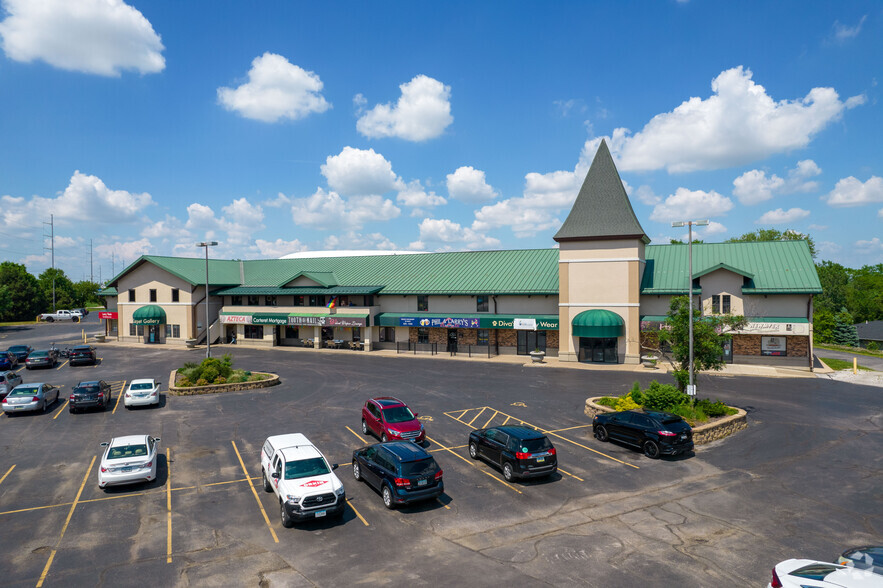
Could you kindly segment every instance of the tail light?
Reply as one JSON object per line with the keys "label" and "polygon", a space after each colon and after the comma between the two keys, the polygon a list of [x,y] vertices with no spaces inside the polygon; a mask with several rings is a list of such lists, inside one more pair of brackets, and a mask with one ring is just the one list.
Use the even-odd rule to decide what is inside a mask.
{"label": "tail light", "polygon": [[556,449],[553,447],[548,451],[549,455],[556,455],[557,453]]}
{"label": "tail light", "polygon": [[145,466],[142,467],[148,468],[152,467],[152,461],[150,461],[143,465]]}
{"label": "tail light", "polygon": [[102,473],[106,473],[107,472],[107,468],[101,465],[100,470]]}
{"label": "tail light", "polygon": [[437,482],[442,479],[443,474],[443,470],[440,469],[435,475],[434,478],[436,482]]}
{"label": "tail light", "polygon": [[770,584],[770,588],[783,588],[783,586],[777,575],[775,567],[772,570],[772,576]]}
{"label": "tail light", "polygon": [[32,398],[32,402],[39,402],[40,400],[38,396],[33,396]]}
{"label": "tail light", "polygon": [[657,432],[660,436],[667,437],[673,437],[677,436],[677,433],[676,433],[669,431],[662,430]]}
{"label": "tail light", "polygon": [[76,401],[75,400],[75,397],[72,393],[69,397],[69,401],[72,402]]}
{"label": "tail light", "polygon": [[395,485],[398,487],[410,487],[410,481],[409,479],[401,478],[395,478]]}
{"label": "tail light", "polygon": [[2,403],[7,403],[7,399],[5,396],[2,400]]}
{"label": "tail light", "polygon": [[531,453],[517,452],[515,453],[516,459],[530,459],[531,457]]}

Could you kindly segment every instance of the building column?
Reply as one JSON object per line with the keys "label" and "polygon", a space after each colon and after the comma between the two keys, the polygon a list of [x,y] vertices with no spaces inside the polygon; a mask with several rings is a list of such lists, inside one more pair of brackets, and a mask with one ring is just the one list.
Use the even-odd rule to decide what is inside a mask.
{"label": "building column", "polygon": [[366,334],[362,338],[364,345],[364,351],[372,351],[372,342],[375,337],[379,338],[379,334],[378,327],[374,326],[369,327],[364,327],[362,331]]}
{"label": "building column", "polygon": [[314,349],[320,349],[322,344],[321,337],[321,326],[313,326],[313,345]]}

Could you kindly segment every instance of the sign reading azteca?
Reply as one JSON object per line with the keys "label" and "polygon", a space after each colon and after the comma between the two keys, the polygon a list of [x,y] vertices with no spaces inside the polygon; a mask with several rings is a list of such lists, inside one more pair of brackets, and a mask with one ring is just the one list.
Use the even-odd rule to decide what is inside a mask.
{"label": "sign reading azteca", "polygon": [[221,324],[251,324],[251,315],[221,315]]}

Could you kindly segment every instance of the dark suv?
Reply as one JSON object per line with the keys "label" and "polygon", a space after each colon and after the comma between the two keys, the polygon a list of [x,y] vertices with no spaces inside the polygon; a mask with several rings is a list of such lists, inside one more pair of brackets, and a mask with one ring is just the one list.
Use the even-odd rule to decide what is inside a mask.
{"label": "dark suv", "polygon": [[602,441],[615,440],[642,449],[646,456],[654,459],[662,455],[674,455],[692,450],[694,446],[691,427],[682,417],[664,412],[641,409],[610,413],[598,414],[593,418],[593,432],[596,438]]}
{"label": "dark suv", "polygon": [[95,348],[90,345],[81,345],[73,347],[69,354],[69,362],[71,366],[85,363],[93,365],[96,363],[97,359]]}
{"label": "dark suv", "polygon": [[83,409],[93,407],[99,407],[106,411],[109,407],[112,399],[112,394],[110,385],[103,380],[95,381],[80,382],[73,388],[69,397],[69,409],[70,413],[74,413],[79,409]]}
{"label": "dark suv", "polygon": [[508,481],[518,478],[527,478],[549,476],[557,472],[557,451],[546,436],[536,430],[519,426],[503,426],[472,431],[469,436],[469,454],[474,459],[481,458],[501,468],[504,478]]}
{"label": "dark suv", "polygon": [[353,452],[353,475],[356,480],[363,480],[380,492],[385,506],[390,510],[397,506],[438,497],[444,492],[443,472],[431,455],[421,447],[411,442],[389,442],[364,447]]}

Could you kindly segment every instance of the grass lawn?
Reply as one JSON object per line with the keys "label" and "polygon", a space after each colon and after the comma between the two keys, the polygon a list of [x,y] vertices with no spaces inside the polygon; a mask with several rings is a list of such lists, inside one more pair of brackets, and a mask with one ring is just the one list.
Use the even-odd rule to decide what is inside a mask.
{"label": "grass lawn", "polygon": [[874,357],[883,357],[883,352],[878,351],[876,352],[862,348],[834,345],[814,343],[814,349],[824,349],[829,350],[842,351],[853,354]]}
{"label": "grass lawn", "polygon": [[31,325],[35,324],[36,321],[31,320],[31,321],[4,322],[0,322],[0,327],[9,326]]}
{"label": "grass lawn", "polygon": [[[838,359],[832,358],[820,357],[821,360],[833,370],[838,370],[853,369],[853,363],[849,361]],[[870,368],[866,367],[859,364],[860,365],[857,366],[858,370],[870,371],[874,371]]]}

